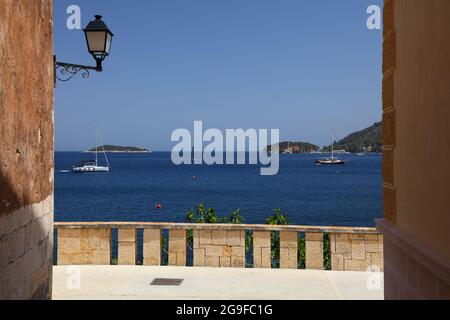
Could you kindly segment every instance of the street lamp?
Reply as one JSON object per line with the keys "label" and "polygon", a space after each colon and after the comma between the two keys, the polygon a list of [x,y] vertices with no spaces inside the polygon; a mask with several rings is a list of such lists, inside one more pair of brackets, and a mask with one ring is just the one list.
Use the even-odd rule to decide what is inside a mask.
{"label": "street lamp", "polygon": [[87,45],[89,53],[92,55],[96,62],[96,66],[87,66],[67,63],[61,62],[57,62],[55,56],[55,83],[57,79],[61,81],[68,81],[80,72],[82,72],[83,78],[89,78],[89,70],[93,70],[97,72],[102,72],[103,70],[102,63],[107,56],[109,56],[112,42],[113,34],[102,19],[102,15],[96,15],[94,20],[89,23],[84,30]]}

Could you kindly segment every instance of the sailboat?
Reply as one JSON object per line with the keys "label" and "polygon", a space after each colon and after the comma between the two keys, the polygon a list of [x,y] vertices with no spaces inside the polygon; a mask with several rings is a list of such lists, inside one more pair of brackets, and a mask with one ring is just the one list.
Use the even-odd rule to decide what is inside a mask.
{"label": "sailboat", "polygon": [[98,161],[98,157],[97,138],[97,129],[95,125],[94,126],[94,144],[95,160],[85,160],[81,161],[78,165],[74,166],[72,170],[75,173],[95,173],[108,172],[110,171],[110,167],[108,159],[105,150],[104,150],[100,135],[99,134],[101,145],[102,143],[102,149],[107,165],[108,166],[100,166]]}
{"label": "sailboat", "polygon": [[332,150],[332,154],[331,157],[322,159],[316,160],[316,165],[344,165],[345,163],[346,162],[342,160],[335,157],[334,154],[334,145],[335,141],[334,136],[334,131],[332,131],[332,142],[331,146]]}

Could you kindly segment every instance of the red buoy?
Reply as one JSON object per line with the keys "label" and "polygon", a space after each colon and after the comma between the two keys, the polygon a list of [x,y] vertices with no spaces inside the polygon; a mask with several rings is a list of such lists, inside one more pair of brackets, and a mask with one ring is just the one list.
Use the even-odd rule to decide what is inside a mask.
{"label": "red buoy", "polygon": [[162,208],[162,204],[160,203],[159,202],[156,206],[156,209],[161,209]]}

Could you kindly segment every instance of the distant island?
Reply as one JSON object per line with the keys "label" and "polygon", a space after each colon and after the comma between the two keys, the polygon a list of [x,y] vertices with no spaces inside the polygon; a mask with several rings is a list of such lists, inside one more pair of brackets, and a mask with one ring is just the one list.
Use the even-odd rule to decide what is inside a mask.
{"label": "distant island", "polygon": [[[355,153],[378,153],[382,152],[382,124],[383,123],[379,122],[368,128],[353,133],[341,140],[336,142],[334,146],[335,150],[341,150],[346,152]],[[324,147],[324,151],[331,151],[331,145]]]}
{"label": "distant island", "polygon": [[111,153],[150,153],[150,151],[144,148],[136,147],[128,147],[112,145],[106,145],[91,149],[88,152],[94,153],[99,152],[103,152],[103,151]]}
{"label": "distant island", "polygon": [[[353,133],[341,140],[336,142],[334,146],[335,152],[364,153],[378,153],[382,152],[382,123],[379,122],[368,128]],[[331,152],[331,145],[320,148],[319,146],[306,142],[294,142],[287,141],[279,143],[279,153],[308,153],[327,152]],[[273,146],[267,146],[266,150],[270,152]]]}

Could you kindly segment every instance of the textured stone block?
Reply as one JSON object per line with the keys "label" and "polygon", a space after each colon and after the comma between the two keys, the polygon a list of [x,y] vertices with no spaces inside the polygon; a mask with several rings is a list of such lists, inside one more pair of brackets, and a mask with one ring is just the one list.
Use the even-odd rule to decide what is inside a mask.
{"label": "textured stone block", "polygon": [[351,251],[352,259],[355,260],[366,260],[366,249],[364,240],[353,240],[351,243]]}
{"label": "textured stone block", "polygon": [[220,267],[220,257],[218,256],[206,256],[205,259],[205,266],[208,267]]}
{"label": "textured stone block", "polygon": [[298,262],[297,250],[292,248],[280,248],[280,268],[283,269],[297,269],[298,267]]}
{"label": "textured stone block", "polygon": [[231,267],[231,255],[230,257],[226,257],[222,256],[221,258],[220,256],[220,267]]}
{"label": "textured stone block", "polygon": [[222,256],[223,248],[222,246],[216,245],[207,245],[206,248],[206,256],[218,256],[218,257]]}
{"label": "textured stone block", "polygon": [[271,236],[270,231],[254,231],[253,234],[253,244],[255,248],[270,248],[271,244]]}
{"label": "textured stone block", "polygon": [[384,269],[384,257],[383,253],[371,253],[371,265],[379,268],[380,271],[383,271]]}
{"label": "textured stone block", "polygon": [[199,236],[199,244],[201,245],[205,245],[212,244],[212,231],[208,230],[201,230],[199,231],[195,231]]}
{"label": "textured stone block", "polygon": [[280,232],[280,247],[287,248],[292,248],[294,249],[298,247],[298,233],[296,232]]}
{"label": "textured stone block", "polygon": [[161,266],[162,240],[162,230],[158,229],[144,229],[143,250],[143,260],[144,258],[143,264],[147,266]]}
{"label": "textured stone block", "polygon": [[193,259],[194,259],[193,263],[195,267],[203,267],[207,264],[206,263],[205,257],[206,251],[205,249],[195,248],[193,254]]}
{"label": "textured stone block", "polygon": [[224,230],[200,231],[194,230],[194,266],[219,267],[230,267],[233,263],[233,258],[240,260],[244,260],[245,265],[245,232],[228,231]]}
{"label": "textured stone block", "polygon": [[253,231],[253,246],[254,268],[271,268],[271,257],[270,253],[271,241],[271,233],[268,231]]}
{"label": "textured stone block", "polygon": [[335,251],[338,254],[351,254],[351,242],[348,236],[348,234],[338,234],[337,236],[336,234]]}
{"label": "textured stone block", "polygon": [[334,271],[344,271],[344,256],[341,254],[332,254],[331,257],[331,269]]}
{"label": "textured stone block", "polygon": [[[20,227],[24,227],[33,221],[34,219],[32,208],[32,206],[30,205],[23,208],[21,209],[19,213],[20,225]],[[0,239],[1,237],[1,228],[0,230]]]}
{"label": "textured stone block", "polygon": [[118,241],[125,242],[136,242],[137,236],[137,229],[119,229],[118,232]]}
{"label": "textured stone block", "polygon": [[223,230],[213,230],[212,233],[212,244],[215,245],[226,245],[227,243],[227,232]]}
{"label": "textured stone block", "polygon": [[169,230],[169,266],[186,266],[186,230]]}
{"label": "textured stone block", "polygon": [[245,232],[243,231],[227,231],[227,244],[233,246],[240,246],[245,245]]}
{"label": "textured stone block", "polygon": [[285,269],[297,269],[298,265],[298,232],[280,232],[280,268]]}
{"label": "textured stone block", "polygon": [[369,260],[345,260],[344,263],[344,270],[347,271],[365,272],[369,270],[369,268],[371,265],[371,261]]}
{"label": "textured stone block", "polygon": [[272,267],[272,263],[271,248],[262,248],[261,251],[261,268],[270,268]]}
{"label": "textured stone block", "polygon": [[230,246],[223,246],[222,249],[222,257],[231,257],[232,255],[232,247]]}
{"label": "textured stone block", "polygon": [[363,241],[365,238],[365,234],[349,234],[348,237],[351,240]]}
{"label": "textured stone block", "polygon": [[378,234],[365,234],[364,236],[364,240],[371,241],[376,241],[378,242],[381,238],[382,236]]}
{"label": "textured stone block", "polygon": [[305,251],[306,269],[323,270],[324,265],[323,264],[323,234],[305,233]]}
{"label": "textured stone block", "polygon": [[231,247],[231,256],[238,257],[244,257],[245,255],[245,247],[241,246],[235,246]]}
{"label": "textured stone block", "polygon": [[137,229],[118,229],[118,265],[135,265],[137,261]]}
{"label": "textured stone block", "polygon": [[245,257],[241,257],[233,256],[231,258],[231,266],[234,268],[245,268]]}
{"label": "textured stone block", "polygon": [[83,265],[87,264],[96,265],[109,265],[111,260],[111,253],[112,229],[58,229],[58,265]]}
{"label": "textured stone block", "polygon": [[[339,271],[367,271],[372,266],[376,266],[382,271],[384,270],[383,261],[383,237],[379,234],[331,234],[331,264],[332,270]],[[333,250],[333,246],[336,248]]]}
{"label": "textured stone block", "polygon": [[366,252],[373,253],[378,253],[379,251],[379,241],[370,241],[366,240],[365,242],[366,246]]}
{"label": "textured stone block", "polygon": [[308,241],[319,241],[323,242],[323,237],[324,237],[323,233],[305,233],[305,240]]}
{"label": "textured stone block", "polygon": [[17,259],[24,254],[25,250],[25,240],[26,236],[24,227],[4,237],[0,241],[0,270],[7,266],[10,263]]}

